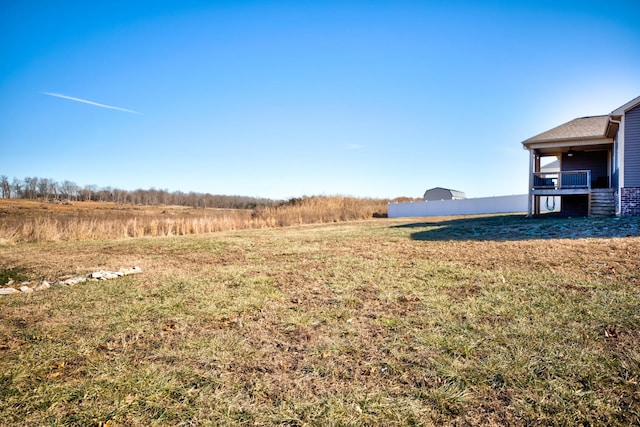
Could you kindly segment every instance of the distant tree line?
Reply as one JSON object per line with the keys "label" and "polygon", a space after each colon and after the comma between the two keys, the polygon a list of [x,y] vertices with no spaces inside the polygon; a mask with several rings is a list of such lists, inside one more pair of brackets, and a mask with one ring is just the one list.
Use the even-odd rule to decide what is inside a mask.
{"label": "distant tree line", "polygon": [[2,198],[41,199],[52,201],[98,201],[137,205],[174,205],[201,208],[253,209],[263,206],[270,206],[280,202],[269,199],[230,195],[215,195],[207,193],[203,193],[161,190],[153,188],[149,189],[139,189],[131,191],[109,187],[99,187],[95,185],[80,186],[74,182],[66,180],[61,182],[46,178],[26,177],[22,179],[14,178],[10,181],[6,175],[0,175],[0,194]]}

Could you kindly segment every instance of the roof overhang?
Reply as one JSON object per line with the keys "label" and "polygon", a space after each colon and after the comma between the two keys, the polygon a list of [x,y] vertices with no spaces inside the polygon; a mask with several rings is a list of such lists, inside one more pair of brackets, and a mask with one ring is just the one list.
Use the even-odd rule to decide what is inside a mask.
{"label": "roof overhang", "polygon": [[609,149],[613,143],[613,138],[601,138],[599,139],[584,139],[562,140],[532,143],[524,146],[525,149],[533,150],[540,155],[558,155],[564,152],[568,152],[570,149],[576,151],[597,151]]}
{"label": "roof overhang", "polygon": [[597,138],[593,139],[571,139],[553,140],[532,142],[528,143],[524,142],[523,144],[526,149],[560,148],[578,147],[602,145],[608,145],[613,143],[613,138]]}

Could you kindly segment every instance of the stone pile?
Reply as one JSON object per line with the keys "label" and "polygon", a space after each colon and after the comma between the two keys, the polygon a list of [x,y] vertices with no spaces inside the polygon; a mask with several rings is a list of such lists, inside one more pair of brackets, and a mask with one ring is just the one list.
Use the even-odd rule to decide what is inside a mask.
{"label": "stone pile", "polygon": [[86,275],[65,278],[52,283],[45,280],[39,281],[29,281],[16,283],[12,280],[5,284],[0,286],[0,295],[8,295],[18,293],[33,293],[31,292],[47,289],[53,286],[72,286],[79,283],[90,281],[98,281],[114,279],[125,276],[142,272],[141,267],[134,267],[115,271],[109,271],[101,270],[90,273]]}

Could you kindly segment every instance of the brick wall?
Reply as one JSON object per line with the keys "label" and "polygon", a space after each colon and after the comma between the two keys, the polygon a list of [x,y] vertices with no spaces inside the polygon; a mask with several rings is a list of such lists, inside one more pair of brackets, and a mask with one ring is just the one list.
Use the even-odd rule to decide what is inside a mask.
{"label": "brick wall", "polygon": [[640,216],[640,187],[634,187],[630,188],[621,188],[621,216]]}

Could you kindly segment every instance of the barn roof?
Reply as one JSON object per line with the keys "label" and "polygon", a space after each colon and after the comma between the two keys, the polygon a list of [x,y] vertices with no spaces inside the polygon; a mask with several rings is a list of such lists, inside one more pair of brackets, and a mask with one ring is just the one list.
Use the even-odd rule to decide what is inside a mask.
{"label": "barn roof", "polygon": [[466,196],[464,192],[456,190],[444,188],[442,187],[435,187],[425,191],[425,194],[430,191],[435,190],[443,190],[449,192],[452,196],[462,198],[466,198]]}
{"label": "barn roof", "polygon": [[555,160],[545,165],[541,165],[540,170],[542,172],[559,171],[560,169],[560,162],[559,160]]}

